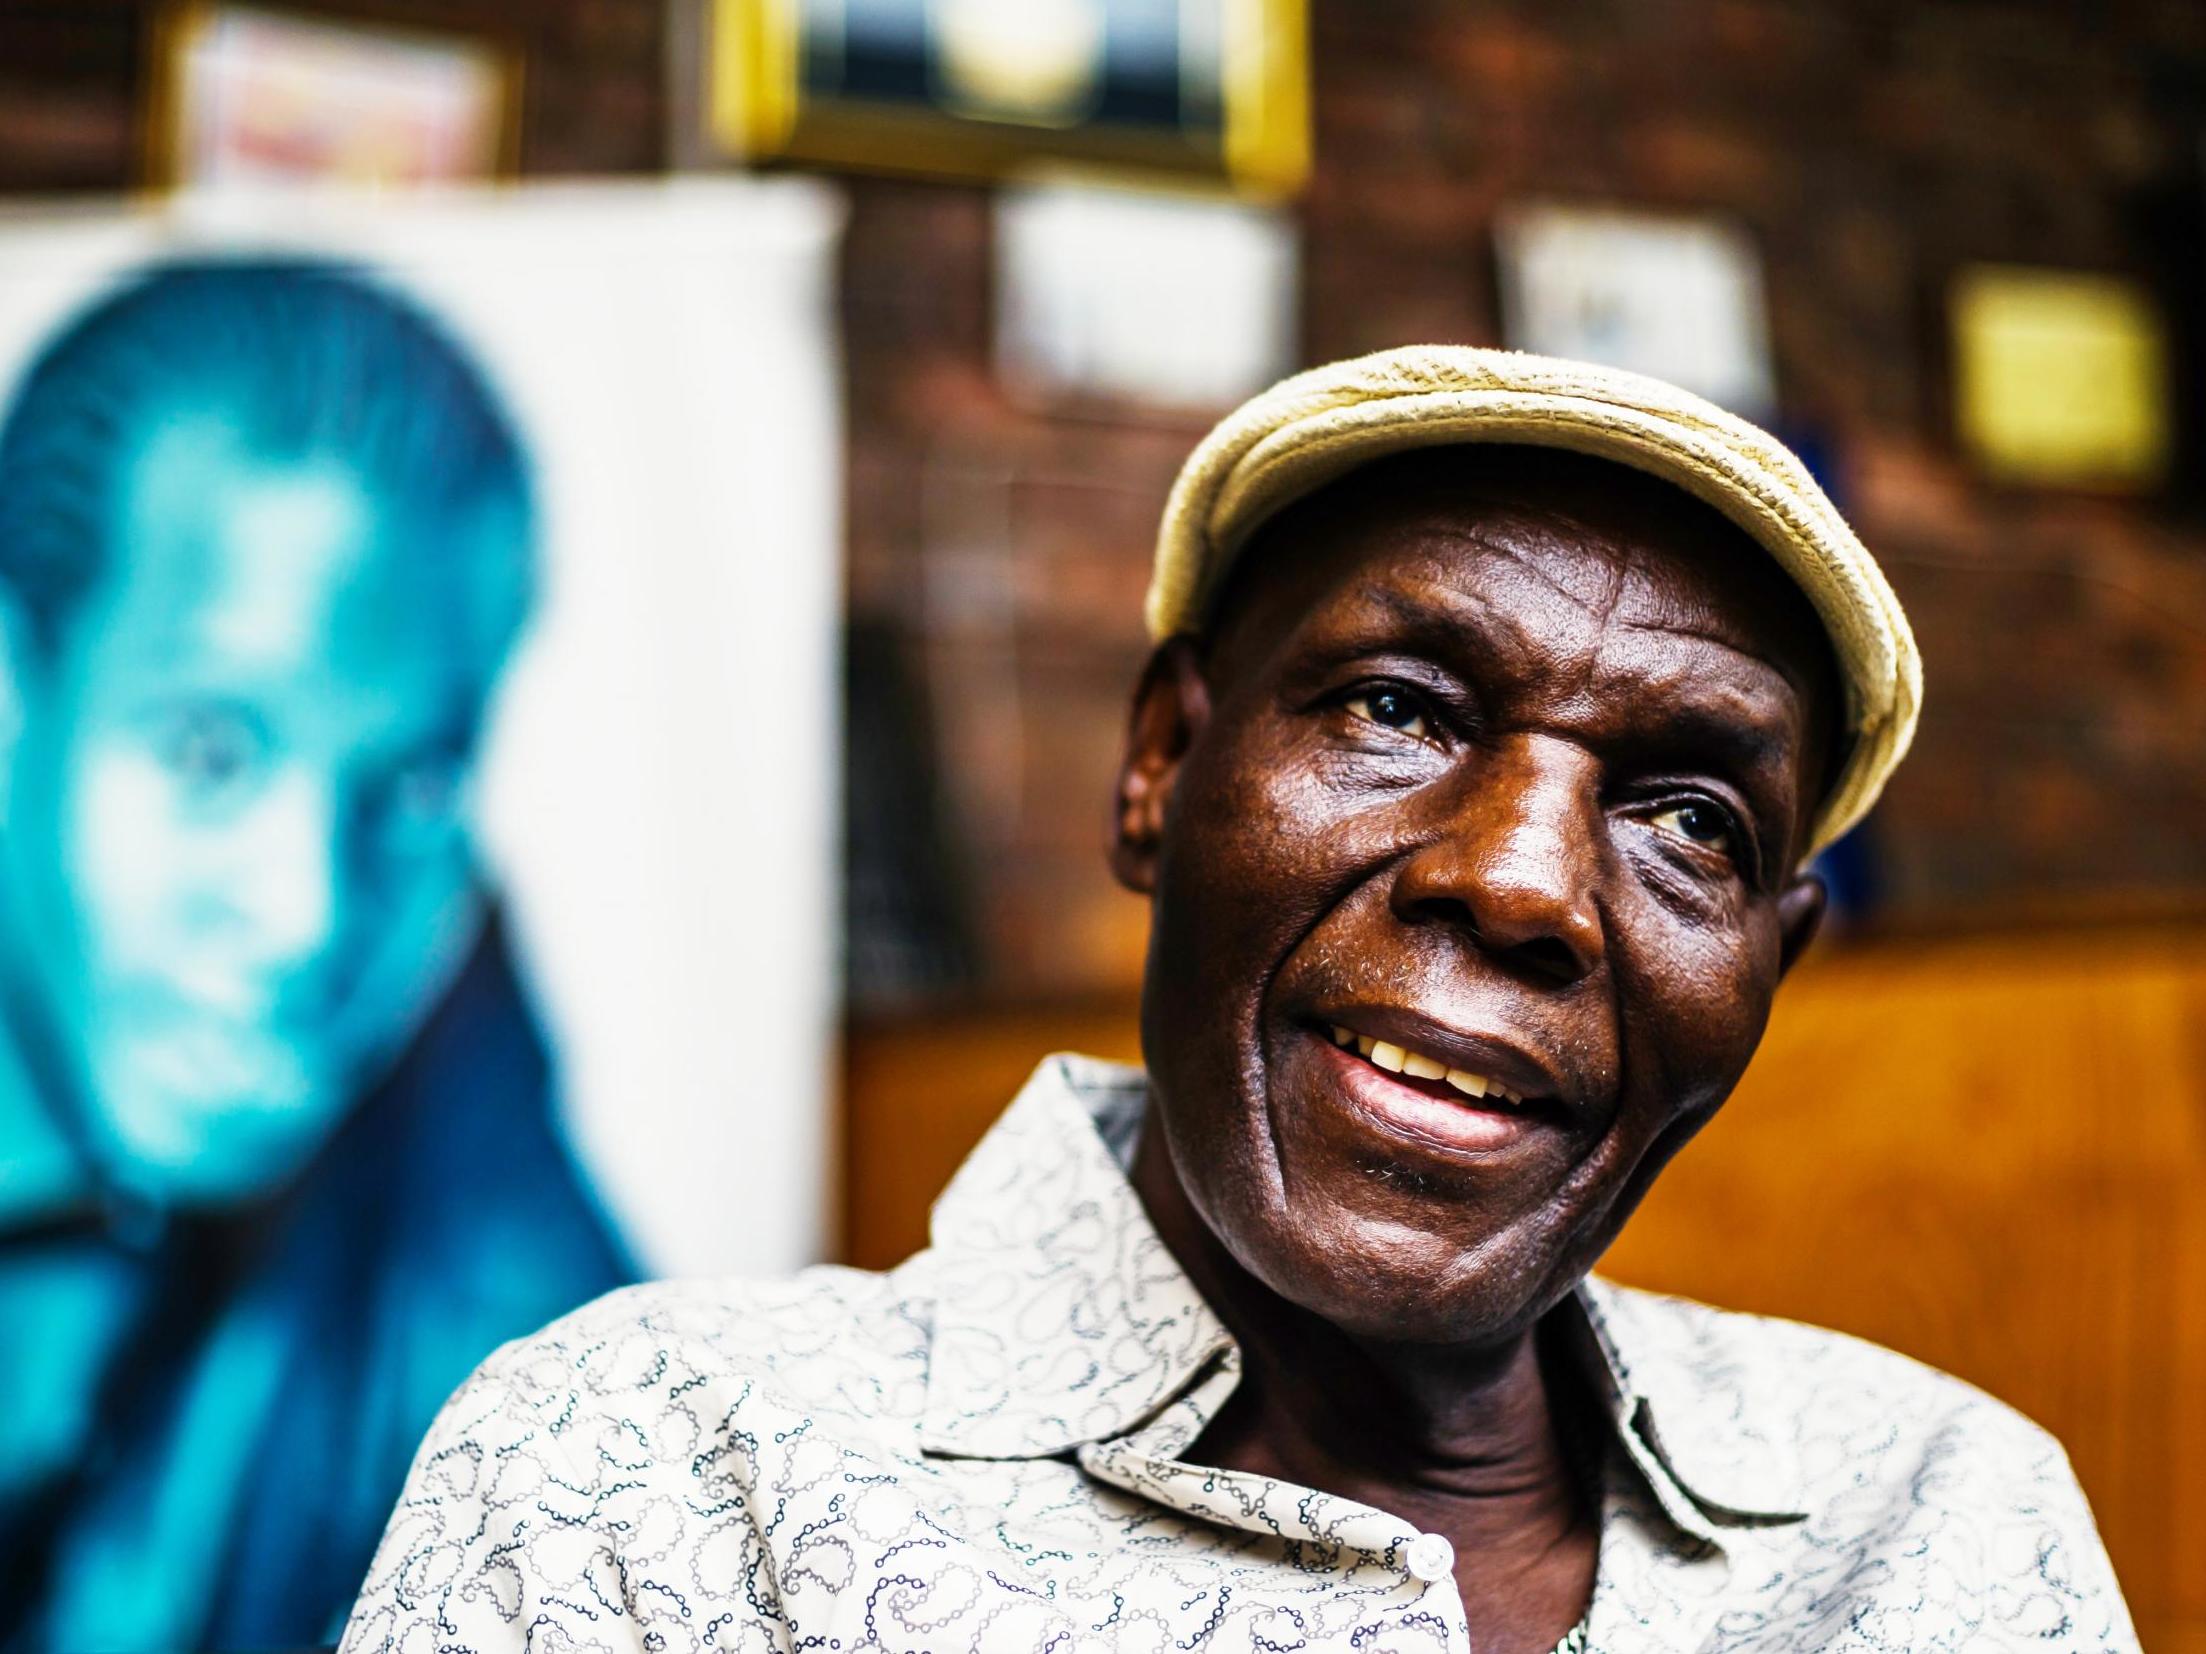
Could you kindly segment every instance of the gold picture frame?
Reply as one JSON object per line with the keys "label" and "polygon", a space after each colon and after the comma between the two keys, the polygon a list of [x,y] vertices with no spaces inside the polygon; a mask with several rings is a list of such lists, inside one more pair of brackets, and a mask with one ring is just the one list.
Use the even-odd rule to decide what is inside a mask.
{"label": "gold picture frame", "polygon": [[146,181],[156,189],[254,184],[331,184],[369,188],[509,179],[518,173],[523,54],[513,42],[357,15],[224,0],[178,0],[156,13],[144,124]]}
{"label": "gold picture frame", "polygon": [[886,91],[833,73],[846,62],[838,0],[704,0],[710,6],[704,117],[710,141],[720,153],[750,160],[775,159],[853,169],[995,179],[1038,161],[1077,161],[1166,174],[1223,178],[1247,195],[1275,199],[1293,193],[1310,167],[1307,0],[1182,0],[1181,15],[1203,17],[1202,50],[1189,54],[1185,28],[1173,43],[1181,106],[1201,105],[1197,118],[1144,119],[1112,105],[1138,102],[1114,91],[1106,38],[1113,0],[903,0],[905,37],[874,59],[902,69],[903,85]]}

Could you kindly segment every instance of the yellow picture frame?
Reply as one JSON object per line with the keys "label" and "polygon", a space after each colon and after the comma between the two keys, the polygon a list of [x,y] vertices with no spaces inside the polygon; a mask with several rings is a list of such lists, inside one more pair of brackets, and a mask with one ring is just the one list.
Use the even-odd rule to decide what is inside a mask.
{"label": "yellow picture frame", "polygon": [[[966,82],[994,95],[996,107],[979,117],[953,95],[930,101],[852,96],[806,87],[804,0],[710,0],[704,119],[710,142],[721,154],[748,160],[781,160],[850,169],[994,179],[1041,161],[1077,161],[1168,174],[1221,178],[1246,195],[1277,199],[1299,188],[1309,169],[1308,0],[1219,0],[1216,91],[1221,117],[1215,130],[1197,134],[1162,123],[1104,122],[1083,118],[1076,91],[1051,108],[1051,95],[1074,84],[1033,64],[1077,62],[1080,43],[1061,32],[1054,40],[1029,23],[993,64],[981,56],[965,70]],[[989,8],[953,0],[908,0],[915,32],[931,29],[935,46],[960,10],[986,14]],[[1082,0],[1081,9],[1100,17],[1109,0]],[[986,46],[985,28],[968,27],[967,38]]]}
{"label": "yellow picture frame", "polygon": [[2123,492],[2147,491],[2167,480],[2175,445],[2170,344],[2164,319],[2144,285],[2119,275],[1985,263],[1958,271],[1948,296],[1952,337],[1954,418],[1957,441],[1978,469],[1996,481],[2018,485]]}

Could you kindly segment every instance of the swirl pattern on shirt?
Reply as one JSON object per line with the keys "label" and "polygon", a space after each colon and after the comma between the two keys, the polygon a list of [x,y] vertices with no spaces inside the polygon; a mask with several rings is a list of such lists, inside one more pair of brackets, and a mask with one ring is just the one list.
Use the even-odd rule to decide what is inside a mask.
{"label": "swirl pattern on shirt", "polygon": [[[943,1196],[930,1250],[884,1276],[821,1267],[782,1284],[662,1283],[617,1292],[493,1356],[446,1406],[422,1449],[344,1637],[343,1654],[529,1649],[537,1654],[793,1654],[799,1650],[953,1651],[1469,1650],[1461,1591],[1479,1589],[1477,1558],[1434,1569],[1432,1539],[1389,1513],[1309,1489],[1182,1460],[1239,1379],[1239,1351],[1150,1228],[1121,1168],[1145,1096],[1139,1071],[1061,1056],[1048,1060]],[[1710,1310],[1589,1281],[1565,1310],[1610,1408],[1599,1571],[1586,1644],[1607,1654],[1708,1650],[2032,1648],[2134,1650],[2136,1641],[2085,1504],[2053,1439],[1980,1391],[1840,1334]]]}

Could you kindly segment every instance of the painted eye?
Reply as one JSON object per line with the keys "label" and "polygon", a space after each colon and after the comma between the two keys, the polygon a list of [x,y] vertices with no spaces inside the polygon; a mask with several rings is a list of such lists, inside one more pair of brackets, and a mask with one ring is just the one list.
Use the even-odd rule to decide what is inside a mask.
{"label": "painted eye", "polygon": [[1399,731],[1418,739],[1428,738],[1430,731],[1429,725],[1416,700],[1402,691],[1383,687],[1375,687],[1358,692],[1344,703],[1351,714],[1386,728]]}
{"label": "painted eye", "polygon": [[239,783],[260,754],[254,728],[244,719],[225,710],[200,708],[189,711],[171,720],[161,733],[157,747],[167,768],[187,787],[200,794],[218,793]]}
{"label": "painted eye", "polygon": [[1667,807],[1649,818],[1660,829],[1695,843],[1727,851],[1734,847],[1734,836],[1730,821],[1721,809],[1702,802],[1687,802]]}
{"label": "painted eye", "polygon": [[407,766],[396,778],[392,796],[394,804],[403,815],[417,821],[439,820],[451,814],[457,806],[461,787],[461,768],[455,761],[438,759],[421,761]]}

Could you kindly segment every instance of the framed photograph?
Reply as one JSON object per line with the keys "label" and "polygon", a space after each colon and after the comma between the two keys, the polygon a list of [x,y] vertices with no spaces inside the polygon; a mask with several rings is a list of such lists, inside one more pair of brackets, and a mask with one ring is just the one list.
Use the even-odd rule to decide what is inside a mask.
{"label": "framed photograph", "polygon": [[712,0],[706,121],[722,153],[894,171],[994,178],[1037,158],[1074,158],[1160,171],[1224,177],[1250,193],[1280,195],[1297,188],[1308,169],[1307,0]]}
{"label": "framed photograph", "polygon": [[151,181],[160,186],[286,186],[334,184],[356,188],[475,182],[509,175],[516,169],[520,63],[518,52],[481,38],[317,17],[254,6],[194,0],[165,12],[158,26],[148,130]]}
{"label": "framed photograph", "polygon": [[1299,259],[1291,216],[1279,207],[1182,189],[1127,189],[1060,181],[1015,184],[996,193],[995,210],[996,364],[1007,385],[1045,406],[1096,400],[1162,410],[1221,411],[1293,371]]}
{"label": "framed photograph", "polygon": [[1496,227],[1503,335],[1511,348],[1627,369],[1670,381],[1750,419],[1768,419],[1776,403],[1759,251],[1743,229],[1720,218],[1538,202],[1505,210]]}

